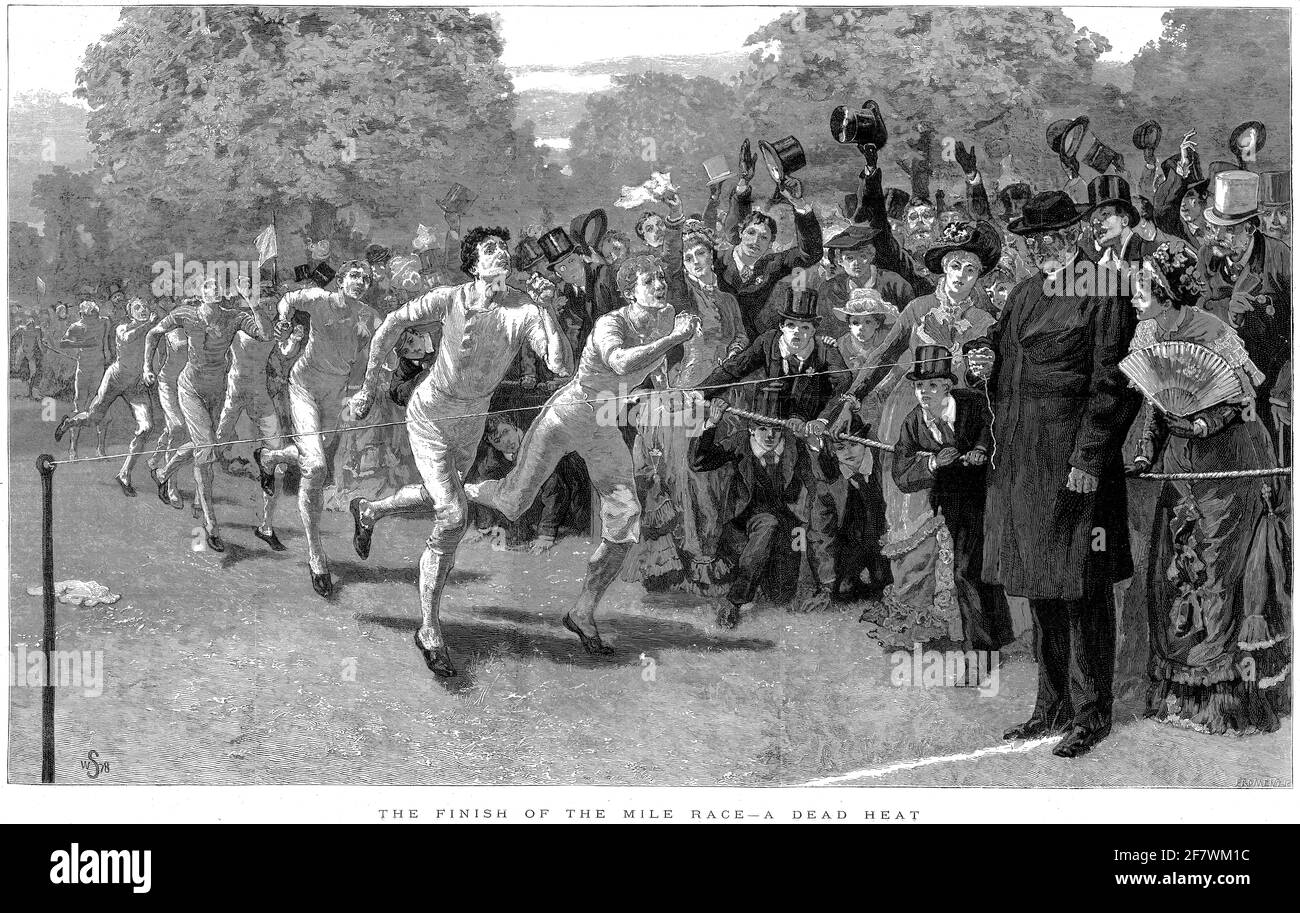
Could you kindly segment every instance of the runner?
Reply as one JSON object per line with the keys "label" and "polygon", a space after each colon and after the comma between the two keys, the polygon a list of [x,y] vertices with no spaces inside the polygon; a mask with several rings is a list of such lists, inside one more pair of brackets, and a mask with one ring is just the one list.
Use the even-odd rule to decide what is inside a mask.
{"label": "runner", "polygon": [[[88,299],[80,303],[78,320],[68,327],[60,343],[61,347],[77,350],[74,380],[73,411],[80,412],[87,408],[99,389],[100,383],[111,359],[110,322],[102,316],[98,304]],[[105,422],[97,421],[97,456],[104,456],[107,430]],[[68,459],[75,459],[80,428],[74,427],[71,434]]]}
{"label": "runner", "polygon": [[213,502],[213,468],[216,446],[215,419],[223,399],[226,370],[226,356],[239,330],[261,339],[270,335],[259,311],[225,306],[217,279],[204,280],[199,306],[180,306],[152,328],[147,335],[143,361],[145,368],[144,383],[151,386],[157,378],[151,367],[154,351],[160,338],[175,329],[182,329],[188,338],[188,359],[177,380],[178,400],[191,440],[177,449],[161,470],[152,472],[160,500],[170,505],[168,481],[180,464],[193,458],[196,487],[196,502],[202,511],[208,547],[217,552],[226,550],[219,533]]}
{"label": "runner", "polygon": [[[147,462],[151,475],[173,455],[187,433],[180,405],[177,386],[179,376],[187,363],[188,353],[188,338],[184,329],[178,328],[165,333],[166,346],[162,364],[157,372],[157,391],[160,408],[164,418],[164,428],[153,448],[154,452]],[[174,474],[168,478],[167,501],[175,509],[183,509],[183,500]]]}
{"label": "runner", "polygon": [[70,430],[92,422],[102,426],[108,410],[118,398],[125,400],[135,420],[135,432],[131,439],[126,460],[115,479],[127,497],[137,496],[130,477],[146,436],[152,431],[152,415],[151,398],[142,381],[142,352],[147,335],[154,323],[154,314],[140,297],[131,298],[127,308],[127,321],[118,325],[115,332],[116,357],[103,376],[97,393],[85,411],[66,415],[59,421],[54,433],[57,442]]}
{"label": "runner", "polygon": [[482,437],[492,395],[526,341],[554,374],[569,376],[573,356],[552,305],[540,306],[504,281],[510,272],[509,232],[501,228],[475,228],[466,235],[461,245],[461,266],[472,280],[461,285],[436,289],[401,307],[385,319],[371,343],[365,383],[352,402],[353,414],[363,419],[374,401],[384,360],[406,328],[437,323],[443,326],[436,363],[416,388],[407,407],[407,434],[424,484],[410,484],[388,498],[373,502],[358,498],[350,503],[355,529],[354,546],[360,558],[367,558],[375,524],[388,515],[433,513],[435,523],[420,561],[421,626],[415,639],[429,669],[443,678],[456,675],[440,626],[438,612],[443,588],[455,561],[456,549],[468,526],[468,507],[462,479],[472,466]]}

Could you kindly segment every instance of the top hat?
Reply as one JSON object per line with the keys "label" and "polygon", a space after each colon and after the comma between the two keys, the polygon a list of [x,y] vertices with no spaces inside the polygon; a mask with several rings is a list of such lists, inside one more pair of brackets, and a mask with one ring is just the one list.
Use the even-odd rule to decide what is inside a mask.
{"label": "top hat", "polygon": [[310,264],[302,264],[294,267],[294,282],[307,282],[311,276],[312,269]]}
{"label": "top hat", "polygon": [[708,179],[707,185],[712,186],[732,177],[733,173],[723,156],[719,155],[710,158],[703,163],[703,168]]}
{"label": "top hat", "polygon": [[859,111],[841,105],[834,108],[830,117],[830,128],[833,138],[838,142],[844,144],[873,145],[879,148],[887,144],[888,134],[887,128],[877,103],[873,100],[867,100]]}
{"label": "top hat", "polygon": [[911,199],[911,193],[901,188],[891,187],[885,189],[884,198],[887,218],[902,219],[906,208]]}
{"label": "top hat", "polygon": [[322,288],[326,286],[333,280],[336,275],[336,271],[326,262],[321,262],[310,272],[310,277],[316,284]]}
{"label": "top hat", "polygon": [[549,265],[553,265],[568,255],[576,252],[576,247],[563,227],[559,227],[551,230],[538,239],[538,243]]}
{"label": "top hat", "polygon": [[918,381],[944,379],[957,383],[957,379],[952,371],[952,354],[948,348],[936,345],[924,345],[916,347],[913,370],[905,374],[908,381]]}
{"label": "top hat", "polygon": [[520,239],[515,250],[515,264],[517,269],[521,271],[531,271],[547,257],[537,239],[525,236]]}
{"label": "top hat", "polygon": [[1045,191],[1034,195],[1023,207],[1021,217],[1009,221],[1007,230],[1018,235],[1025,235],[1048,232],[1065,228],[1077,223],[1082,217],[1079,207],[1068,193],[1061,191]]}
{"label": "top hat", "polygon": [[1135,228],[1141,220],[1141,214],[1132,202],[1129,184],[1124,178],[1118,175],[1102,174],[1092,180],[1088,186],[1088,207],[1085,218],[1090,218],[1094,211],[1104,205],[1114,205],[1129,215],[1131,228]]}
{"label": "top hat", "polygon": [[943,271],[942,261],[947,254],[957,250],[973,253],[979,260],[981,265],[980,277],[986,275],[996,267],[1001,257],[1002,247],[1001,237],[996,228],[989,222],[952,221],[947,224],[924,256],[925,267],[937,275]]}
{"label": "top hat", "polygon": [[1232,226],[1258,215],[1260,211],[1260,177],[1257,173],[1241,170],[1229,170],[1216,175],[1213,184],[1213,204],[1204,210],[1203,215],[1207,223],[1222,226]]}
{"label": "top hat", "polygon": [[447,214],[461,214],[467,210],[475,198],[472,192],[461,183],[453,183],[441,200],[436,204]]}
{"label": "top hat", "polygon": [[1291,170],[1285,171],[1263,172],[1260,175],[1260,206],[1270,206],[1291,204]]}
{"label": "top hat", "polygon": [[1047,127],[1046,134],[1049,148],[1064,159],[1070,159],[1075,157],[1082,146],[1088,129],[1089,119],[1085,114],[1072,119],[1062,119],[1055,121]]}
{"label": "top hat", "polygon": [[814,290],[802,290],[796,295],[792,289],[786,289],[786,304],[779,314],[781,320],[792,320],[816,323],[821,319],[817,309],[818,293]]}
{"label": "top hat", "polygon": [[387,247],[376,243],[370,245],[365,249],[364,256],[367,262],[374,266],[387,264],[391,260],[392,256],[391,250]]}
{"label": "top hat", "polygon": [[420,265],[419,272],[429,274],[436,272],[438,268],[438,252],[434,249],[430,248],[428,249],[420,250],[418,254]]}
{"label": "top hat", "polygon": [[570,236],[578,248],[584,252],[595,251],[608,228],[608,219],[604,210],[597,208],[588,213],[574,217],[570,225]]}
{"label": "top hat", "polygon": [[856,250],[864,248],[873,243],[875,239],[883,230],[866,223],[853,223],[840,233],[825,241],[824,247],[829,250]]}
{"label": "top hat", "polygon": [[[1123,156],[1114,149],[1093,134],[1088,133],[1084,140],[1088,148],[1080,158],[1081,162],[1099,173],[1104,173],[1113,166],[1119,171],[1125,170]],[[1090,139],[1091,143],[1086,142]]]}
{"label": "top hat", "polygon": [[[1238,125],[1231,132],[1228,144],[1234,155],[1239,155],[1243,161],[1254,161],[1256,153],[1264,148],[1267,133],[1265,125],[1259,121],[1252,120]],[[1249,145],[1246,154],[1242,156],[1237,141],[1249,130],[1254,130],[1255,135],[1254,142]]]}
{"label": "top hat", "polygon": [[803,147],[795,136],[788,136],[774,142],[762,141],[760,147],[768,172],[775,184],[779,187],[783,184],[787,176],[805,167],[807,162]]}
{"label": "top hat", "polygon": [[1032,197],[1032,187],[1026,182],[1016,182],[999,189],[998,198],[1007,212],[1011,212],[1013,200],[1026,201]]}

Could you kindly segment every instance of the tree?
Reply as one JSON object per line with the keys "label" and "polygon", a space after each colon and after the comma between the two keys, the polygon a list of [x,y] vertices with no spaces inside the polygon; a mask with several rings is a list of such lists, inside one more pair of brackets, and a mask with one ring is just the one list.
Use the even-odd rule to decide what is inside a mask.
{"label": "tree", "polygon": [[501,43],[490,18],[457,8],[257,7],[127,7],[116,30],[88,50],[78,75],[78,94],[91,104],[89,131],[104,171],[115,229],[131,234],[153,259],[189,249],[226,257],[249,254],[253,235],[275,215],[284,249],[287,235],[338,241],[352,254],[349,227],[361,212],[373,236],[387,226],[408,238],[417,221],[432,222],[436,202],[454,181],[477,191],[476,215],[489,219],[513,211],[514,191],[539,157],[533,143],[521,144],[511,125],[515,114],[512,87],[499,61]]}
{"label": "tree", "polygon": [[1162,15],[1163,32],[1159,40],[1147,44],[1134,59],[1134,95],[1163,124],[1168,155],[1174,153],[1183,133],[1196,127],[1202,160],[1234,159],[1227,143],[1232,128],[1249,119],[1265,123],[1269,130],[1262,158],[1287,168],[1290,157],[1290,14],[1282,9],[1208,8],[1175,8]]}
{"label": "tree", "polygon": [[10,204],[10,218],[39,222],[39,214],[31,205],[31,189],[38,175],[50,173],[55,165],[62,165],[76,171],[92,168],[91,148],[86,131],[87,112],[84,107],[64,101],[52,91],[23,92],[16,97],[10,111],[8,136]]}
{"label": "tree", "polygon": [[8,261],[8,275],[11,292],[31,292],[35,290],[35,280],[44,273],[45,261],[43,250],[43,239],[37,230],[23,221],[11,220],[9,224]]}
{"label": "tree", "polygon": [[702,209],[706,180],[702,167],[705,160],[720,153],[732,162],[746,126],[732,90],[714,79],[657,73],[613,77],[614,89],[588,96],[585,117],[572,129],[570,155],[573,179],[585,208],[610,205],[619,195],[622,185],[638,185],[654,171],[671,172],[689,208],[693,191]]}
{"label": "tree", "polygon": [[107,222],[93,175],[88,172],[74,172],[58,164],[51,173],[38,176],[32,189],[32,205],[44,214],[45,236],[53,255],[51,267],[57,282],[64,286],[71,286],[85,279],[91,279],[107,265],[108,235]]}
{"label": "tree", "polygon": [[1043,132],[1050,109],[1075,102],[1079,85],[1091,86],[1093,62],[1111,47],[1104,37],[1077,28],[1059,9],[1011,7],[952,7],[939,11],[920,7],[878,8],[809,8],[786,13],[748,38],[748,44],[758,44],[740,81],[739,95],[758,132],[773,138],[792,133],[802,141],[809,158],[809,177],[849,190],[860,159],[853,147],[839,147],[829,135],[829,115],[836,104],[858,107],[868,97],[879,102],[891,132],[881,160],[908,176],[913,194],[929,196],[935,175],[961,176],[951,156],[955,142],[1003,140],[1029,159],[1048,159]]}

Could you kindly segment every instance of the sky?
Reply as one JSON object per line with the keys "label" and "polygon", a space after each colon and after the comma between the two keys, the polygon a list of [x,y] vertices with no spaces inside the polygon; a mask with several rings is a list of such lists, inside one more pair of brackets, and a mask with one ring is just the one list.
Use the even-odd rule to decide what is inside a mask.
{"label": "sky", "polygon": [[[548,64],[561,66],[630,55],[691,54],[740,49],[746,36],[790,7],[681,7],[672,10],[652,7],[496,7],[505,44],[504,62],[509,66]],[[112,29],[118,17],[119,6],[9,6],[9,93],[45,88],[69,97],[75,86],[75,72],[83,50]],[[1128,60],[1143,44],[1159,36],[1162,7],[1065,7],[1075,23],[1106,35],[1115,49],[1102,59]],[[584,90],[576,82],[573,90]]]}

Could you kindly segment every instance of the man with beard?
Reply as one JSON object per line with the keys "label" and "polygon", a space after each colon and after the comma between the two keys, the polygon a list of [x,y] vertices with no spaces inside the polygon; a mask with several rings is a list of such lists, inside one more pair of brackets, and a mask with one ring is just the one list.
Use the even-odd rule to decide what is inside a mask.
{"label": "man with beard", "polygon": [[1039,667],[1037,701],[1029,720],[1006,731],[1007,739],[1031,738],[1065,732],[1053,753],[1072,758],[1089,750],[1110,733],[1112,719],[1115,630],[1114,583],[1132,576],[1122,444],[1141,403],[1117,367],[1135,333],[1134,313],[1114,298],[1071,294],[1080,273],[1093,269],[1090,263],[1076,264],[1080,215],[1070,195],[1054,190],[1033,197],[1008,230],[1023,236],[1039,271],[1015,286],[987,347],[974,347],[967,353],[971,376],[987,381],[995,414],[986,506],[983,574],[985,582],[1001,584],[1007,594],[1027,597],[1035,619],[1035,657]]}
{"label": "man with beard", "polygon": [[259,311],[228,306],[216,279],[210,277],[202,284],[200,304],[196,307],[183,305],[175,309],[150,329],[145,339],[143,362],[143,381],[146,387],[154,385],[153,357],[159,340],[175,329],[184,330],[188,340],[187,363],[177,379],[177,397],[191,441],[175,450],[163,468],[152,473],[160,500],[170,504],[169,479],[182,463],[192,458],[196,489],[196,501],[203,514],[208,548],[221,553],[226,549],[215,518],[213,464],[216,459],[216,423],[224,396],[227,356],[236,334],[241,331],[262,340],[271,334]]}
{"label": "man with beard", "polygon": [[[633,543],[640,537],[640,510],[631,455],[619,429],[628,393],[653,373],[662,371],[667,354],[700,331],[699,316],[673,312],[690,301],[680,263],[669,263],[671,280],[658,260],[647,256],[632,256],[618,270],[618,286],[628,305],[600,318],[583,351],[574,377],[551,397],[526,434],[514,469],[503,478],[466,485],[466,496],[515,520],[526,511],[563,456],[576,451],[585,461],[592,486],[600,500],[601,541],[589,560],[584,585],[573,609],[562,619],[565,628],[577,635],[585,651],[596,656],[614,653],[601,639],[594,615],[602,596],[618,574]],[[674,222],[683,218],[678,205],[670,216]]]}
{"label": "man with beard", "polygon": [[434,526],[420,561],[420,595],[422,622],[415,639],[429,670],[442,677],[456,676],[438,618],[441,596],[469,521],[463,477],[471,470],[482,437],[492,395],[526,342],[544,361],[553,374],[567,376],[572,356],[552,306],[541,307],[505,281],[510,272],[509,232],[502,228],[473,228],[462,241],[461,266],[471,280],[461,285],[433,290],[387,316],[371,342],[364,385],[352,400],[352,414],[363,419],[375,400],[383,362],[406,328],[441,323],[442,331],[435,365],[415,388],[407,407],[406,429],[423,484],[409,485],[383,501],[352,500],[350,507],[354,520],[354,547],[361,558],[367,558],[375,524],[388,515],[433,513]]}
{"label": "man with beard", "polygon": [[752,211],[752,161],[747,161],[738,181],[732,204],[736,226],[731,238],[734,248],[715,252],[714,270],[720,290],[736,296],[747,336],[751,339],[758,335],[757,320],[777,284],[797,269],[810,269],[818,264],[823,255],[821,227],[811,205],[801,208],[787,190],[782,189],[782,195],[794,211],[796,245],[780,253],[769,253],[777,231],[777,223],[769,214]]}
{"label": "man with beard", "polygon": [[876,252],[875,265],[898,275],[911,286],[916,297],[934,293],[934,283],[926,269],[913,258],[907,249],[922,250],[929,246],[932,228],[937,214],[934,206],[924,199],[910,199],[903,213],[908,237],[902,240],[895,236],[888,216],[882,174],[878,164],[878,151],[874,145],[858,145],[864,159],[864,167],[860,173],[856,208],[852,216],[853,223],[868,225],[877,230],[874,240]]}
{"label": "man with beard", "polygon": [[1242,339],[1249,357],[1265,376],[1256,389],[1256,415],[1274,435],[1272,411],[1269,396],[1290,353],[1291,325],[1291,248],[1281,240],[1260,231],[1259,175],[1245,171],[1228,171],[1216,175],[1212,203],[1204,212],[1206,227],[1198,260],[1198,274],[1207,286],[1201,307],[1231,326]]}
{"label": "man with beard", "polygon": [[128,456],[115,479],[126,497],[136,497],[130,474],[146,437],[152,429],[151,414],[151,398],[142,381],[142,364],[147,368],[148,358],[142,359],[147,334],[151,332],[154,316],[150,308],[138,297],[132,299],[127,307],[128,321],[116,327],[116,358],[103,375],[98,391],[85,411],[64,416],[55,429],[55,439],[59,442],[67,431],[91,423],[102,426],[109,408],[120,398],[125,401],[135,420],[135,432],[128,447]]}

